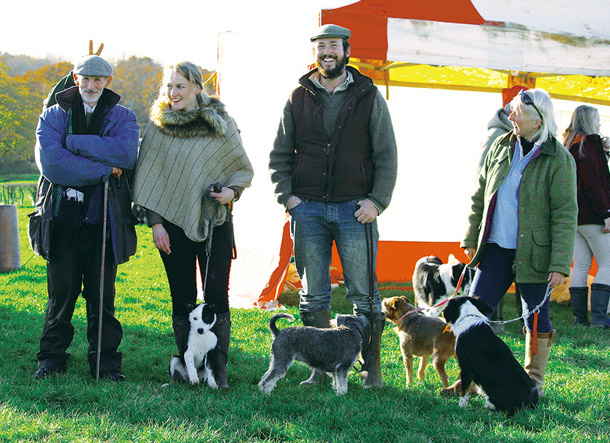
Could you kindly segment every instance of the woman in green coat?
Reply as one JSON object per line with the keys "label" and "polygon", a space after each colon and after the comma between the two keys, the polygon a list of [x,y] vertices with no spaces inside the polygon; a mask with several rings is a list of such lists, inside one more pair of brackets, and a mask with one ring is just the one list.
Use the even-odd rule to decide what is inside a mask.
{"label": "woman in green coat", "polygon": [[469,266],[477,268],[470,293],[495,308],[514,281],[520,289],[525,312],[530,312],[540,305],[537,330],[533,332],[534,314],[528,317],[526,323],[526,347],[525,370],[535,380],[540,396],[554,332],[549,317],[549,297],[545,298],[547,291],[562,283],[570,273],[577,223],[576,174],[574,159],[555,137],[557,126],[554,119],[552,103],[547,92],[538,88],[519,92],[511,104],[512,111],[509,117],[514,127],[511,132],[498,138],[491,147],[479,176],[478,187],[473,196],[467,233],[461,245],[471,261]]}

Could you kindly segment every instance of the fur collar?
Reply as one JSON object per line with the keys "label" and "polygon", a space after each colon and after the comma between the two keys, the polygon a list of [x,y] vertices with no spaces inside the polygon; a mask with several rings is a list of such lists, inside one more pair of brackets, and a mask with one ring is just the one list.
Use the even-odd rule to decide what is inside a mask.
{"label": "fur collar", "polygon": [[168,135],[179,138],[204,137],[223,137],[226,133],[229,117],[225,110],[224,104],[217,99],[210,97],[200,95],[196,98],[199,104],[199,108],[191,111],[176,111],[171,109],[168,99],[164,97],[157,99],[151,108],[150,119],[162,132]]}

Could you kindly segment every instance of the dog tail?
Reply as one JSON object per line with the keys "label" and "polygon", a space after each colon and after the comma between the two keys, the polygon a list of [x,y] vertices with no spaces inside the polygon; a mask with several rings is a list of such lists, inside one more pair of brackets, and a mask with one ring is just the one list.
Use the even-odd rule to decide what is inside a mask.
{"label": "dog tail", "polygon": [[294,317],[292,315],[285,313],[278,313],[280,314],[275,314],[270,320],[269,324],[269,328],[274,338],[279,333],[279,329],[276,326],[276,322],[279,318],[283,318],[291,320],[289,321],[294,321]]}

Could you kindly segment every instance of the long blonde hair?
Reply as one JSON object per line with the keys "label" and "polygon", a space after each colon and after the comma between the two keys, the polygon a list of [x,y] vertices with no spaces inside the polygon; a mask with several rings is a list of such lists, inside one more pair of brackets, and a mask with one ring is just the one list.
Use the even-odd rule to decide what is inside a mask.
{"label": "long blonde hair", "polygon": [[563,133],[564,141],[564,146],[569,149],[580,136],[579,154],[583,156],[582,148],[586,136],[588,135],[597,134],[596,120],[599,116],[599,113],[597,109],[591,106],[585,105],[579,105],[574,111],[569,125]]}

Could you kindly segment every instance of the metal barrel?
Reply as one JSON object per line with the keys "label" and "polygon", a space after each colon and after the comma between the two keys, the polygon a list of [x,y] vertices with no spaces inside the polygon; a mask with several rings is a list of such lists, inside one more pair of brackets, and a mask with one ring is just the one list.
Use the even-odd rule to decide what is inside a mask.
{"label": "metal barrel", "polygon": [[0,205],[0,272],[7,272],[21,268],[21,264],[18,219],[18,215],[17,206],[13,205]]}

